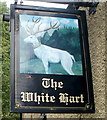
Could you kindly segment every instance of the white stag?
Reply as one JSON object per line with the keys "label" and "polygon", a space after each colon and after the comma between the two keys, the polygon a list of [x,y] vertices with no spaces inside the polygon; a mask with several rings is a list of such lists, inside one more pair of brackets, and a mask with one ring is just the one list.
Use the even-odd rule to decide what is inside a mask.
{"label": "white stag", "polygon": [[[49,74],[49,63],[58,63],[60,62],[66,72],[71,75],[75,75],[74,74],[72,70],[73,62],[75,62],[74,56],[69,54],[67,51],[62,50],[50,47],[46,45],[41,44],[40,40],[38,40],[37,35],[39,33],[50,30],[51,29],[55,29],[59,27],[59,24],[56,22],[53,26],[51,22],[50,21],[50,25],[46,28],[44,29],[43,27],[41,31],[40,29],[41,23],[39,18],[35,20],[32,20],[33,24],[34,22],[33,28],[32,28],[27,25],[26,30],[26,31],[29,35],[28,37],[23,40],[27,43],[32,43],[33,45],[34,50],[34,54],[40,59],[42,60],[45,70],[46,74]],[[35,24],[37,28],[38,25],[38,29],[35,33],[33,30],[34,30]]]}

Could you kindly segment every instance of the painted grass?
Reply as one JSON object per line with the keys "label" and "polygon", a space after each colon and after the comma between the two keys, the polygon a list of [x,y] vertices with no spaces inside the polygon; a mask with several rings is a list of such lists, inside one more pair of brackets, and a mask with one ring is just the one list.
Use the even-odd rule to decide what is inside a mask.
{"label": "painted grass", "polygon": [[[41,60],[37,59],[33,59],[27,62],[21,63],[20,66],[20,73],[37,73],[44,74],[45,72],[45,70]],[[63,68],[60,63],[55,64],[51,63],[49,65],[49,74],[63,74],[67,75],[68,74]],[[82,63],[79,61],[78,61],[73,64],[73,68],[72,68],[75,75],[82,75]]]}

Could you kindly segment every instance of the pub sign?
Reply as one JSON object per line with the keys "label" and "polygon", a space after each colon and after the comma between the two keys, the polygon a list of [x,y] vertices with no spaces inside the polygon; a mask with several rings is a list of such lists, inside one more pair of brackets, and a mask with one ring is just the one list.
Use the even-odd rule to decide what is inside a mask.
{"label": "pub sign", "polygon": [[83,112],[87,113],[90,112],[94,112],[94,104],[93,93],[92,80],[90,60],[89,54],[88,39],[86,16],[85,11],[74,10],[64,9],[58,9],[39,7],[34,6],[16,5],[11,5],[11,65],[11,112],[18,112],[22,113],[26,112],[35,113],[33,112],[40,113],[78,113]]}

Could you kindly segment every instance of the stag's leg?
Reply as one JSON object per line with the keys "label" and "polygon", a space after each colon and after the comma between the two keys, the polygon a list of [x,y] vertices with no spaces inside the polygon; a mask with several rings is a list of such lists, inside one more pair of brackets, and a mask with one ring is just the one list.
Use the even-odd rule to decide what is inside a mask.
{"label": "stag's leg", "polygon": [[49,62],[48,63],[48,73],[50,73],[51,75],[52,71],[51,66]]}
{"label": "stag's leg", "polygon": [[71,75],[75,75],[74,74],[72,70],[73,62],[71,58],[70,57],[66,58],[63,57],[61,61],[61,64],[67,73]]}
{"label": "stag's leg", "polygon": [[44,60],[42,61],[45,69],[46,74],[50,74],[48,72],[48,61],[46,60]]}

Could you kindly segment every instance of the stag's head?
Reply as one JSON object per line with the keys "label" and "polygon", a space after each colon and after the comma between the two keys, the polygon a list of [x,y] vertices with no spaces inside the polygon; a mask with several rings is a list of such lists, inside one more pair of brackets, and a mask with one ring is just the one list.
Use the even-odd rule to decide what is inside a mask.
{"label": "stag's head", "polygon": [[[38,38],[40,37],[41,33],[45,32],[49,30],[58,28],[60,25],[58,22],[52,23],[51,21],[49,24],[46,28],[42,27],[43,23],[41,22],[41,18],[37,18],[36,20],[32,19],[32,25],[29,26],[29,19],[28,21],[25,29],[29,36],[23,40],[25,41],[23,42],[30,43],[31,43],[35,45],[40,45],[40,40]],[[35,28],[36,26],[36,30]]]}
{"label": "stag's head", "polygon": [[28,37],[24,39],[24,42],[28,43],[37,44],[40,42],[35,35],[32,35],[28,36]]}

